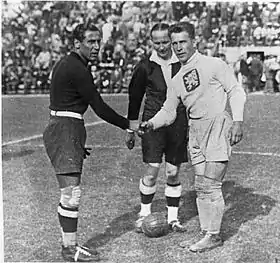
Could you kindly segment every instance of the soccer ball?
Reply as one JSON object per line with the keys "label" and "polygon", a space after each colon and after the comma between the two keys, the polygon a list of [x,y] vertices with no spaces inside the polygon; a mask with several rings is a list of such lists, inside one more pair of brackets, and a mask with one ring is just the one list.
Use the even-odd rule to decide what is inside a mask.
{"label": "soccer ball", "polygon": [[158,237],[166,235],[169,229],[169,227],[166,219],[164,214],[160,213],[153,213],[145,217],[142,223],[142,229],[144,234],[149,237]]}

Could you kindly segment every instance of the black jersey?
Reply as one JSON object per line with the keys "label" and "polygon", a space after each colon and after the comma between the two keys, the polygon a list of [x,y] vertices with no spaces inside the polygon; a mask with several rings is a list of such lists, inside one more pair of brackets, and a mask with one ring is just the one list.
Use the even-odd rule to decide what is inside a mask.
{"label": "black jersey", "polygon": [[[167,86],[161,68],[161,66],[154,62],[149,60],[149,58],[146,58],[139,63],[136,67],[133,74],[131,81],[129,85],[129,95],[128,118],[130,120],[137,120],[139,115],[141,104],[144,96],[146,93],[146,97],[144,105],[144,109],[142,118],[144,121],[149,119],[153,117],[161,108],[163,104],[166,99]],[[178,62],[172,64],[172,77],[179,71],[180,67],[180,63]],[[178,112],[183,112],[185,115],[185,108],[182,103],[178,108]]]}
{"label": "black jersey", "polygon": [[72,52],[60,60],[54,67],[51,78],[50,97],[50,109],[57,111],[70,111],[82,114],[84,114],[88,107],[90,105],[94,111],[99,117],[108,122],[123,129],[129,128],[129,123],[127,119],[118,114],[104,102],[97,90],[97,88],[94,83],[92,75],[90,71],[87,67],[87,62],[82,59],[76,52]]}

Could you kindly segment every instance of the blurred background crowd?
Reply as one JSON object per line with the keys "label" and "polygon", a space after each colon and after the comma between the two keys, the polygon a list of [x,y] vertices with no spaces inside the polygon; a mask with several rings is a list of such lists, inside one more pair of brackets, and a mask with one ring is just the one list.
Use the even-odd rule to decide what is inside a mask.
{"label": "blurred background crowd", "polygon": [[[49,76],[52,68],[57,61],[72,49],[71,33],[78,23],[93,23],[100,28],[103,34],[103,44],[101,49],[99,61],[91,66],[93,76],[100,93],[126,93],[127,89],[134,67],[144,56],[150,54],[152,48],[149,37],[149,31],[156,22],[161,22],[173,23],[179,21],[188,21],[194,24],[196,29],[197,47],[199,51],[210,56],[218,56],[227,61],[226,49],[232,47],[254,47],[259,46],[280,47],[280,2],[274,2],[172,2],[153,2],[141,1],[137,2],[105,1],[68,1],[25,1],[14,3],[7,1],[2,1],[2,94],[10,94],[49,93]],[[280,80],[280,54],[266,54],[262,52],[256,52],[251,55],[247,52],[230,64],[234,69],[238,78],[247,92],[262,90],[269,92],[279,92]]]}

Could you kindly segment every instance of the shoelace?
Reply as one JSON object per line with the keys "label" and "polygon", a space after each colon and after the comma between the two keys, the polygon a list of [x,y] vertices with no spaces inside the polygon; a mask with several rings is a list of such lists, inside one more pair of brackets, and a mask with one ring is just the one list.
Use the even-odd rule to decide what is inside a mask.
{"label": "shoelace", "polygon": [[181,227],[182,226],[180,222],[178,221],[175,221],[171,222],[171,224],[172,228],[176,226],[179,227]]}
{"label": "shoelace", "polygon": [[91,254],[82,247],[81,246],[77,246],[76,249],[77,250],[74,257],[74,261],[77,262],[78,258],[80,253],[86,255],[86,256],[90,256]]}
{"label": "shoelace", "polygon": [[145,216],[142,216],[138,218],[136,222],[140,222],[144,220]]}

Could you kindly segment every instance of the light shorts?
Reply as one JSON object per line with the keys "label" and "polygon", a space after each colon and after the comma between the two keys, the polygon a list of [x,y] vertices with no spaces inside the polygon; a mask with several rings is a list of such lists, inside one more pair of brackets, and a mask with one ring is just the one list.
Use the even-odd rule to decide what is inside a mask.
{"label": "light shorts", "polygon": [[82,173],[82,169],[83,165],[85,150],[86,135],[86,131],[83,120],[75,119],[77,118],[51,116],[48,124],[43,134],[43,139],[47,154],[54,168],[56,174],[61,174]]}
{"label": "light shorts", "polygon": [[208,119],[196,120],[190,120],[189,141],[189,149],[192,166],[193,165],[203,162],[209,162],[228,161],[231,154],[231,149],[229,137],[229,131],[232,126],[232,119],[228,112],[226,111],[213,118]]}

